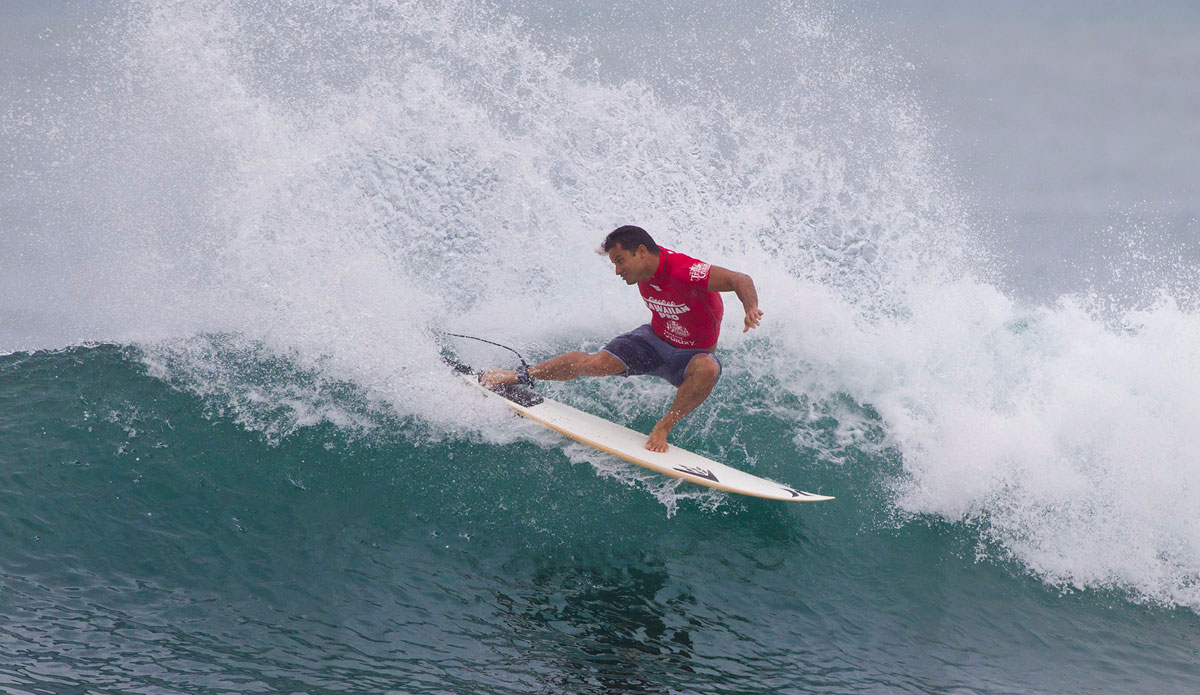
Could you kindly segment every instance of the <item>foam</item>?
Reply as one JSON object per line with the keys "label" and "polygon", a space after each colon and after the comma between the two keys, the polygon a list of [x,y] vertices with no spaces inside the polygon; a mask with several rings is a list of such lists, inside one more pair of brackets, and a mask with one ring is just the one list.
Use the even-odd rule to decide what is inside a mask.
{"label": "foam", "polygon": [[1200,565],[1200,518],[1193,500],[1200,478],[1190,434],[1200,412],[1196,338],[1200,338],[1200,318],[1167,299],[1150,308],[1125,312],[1118,321],[1095,311],[1083,297],[1064,298],[1053,307],[1027,307],[1016,304],[989,285],[967,279],[913,289],[903,317],[852,322],[852,307],[812,313],[806,330],[820,336],[811,350],[801,346],[796,356],[814,364],[820,376],[797,372],[800,390],[813,394],[842,389],[877,410],[888,434],[880,446],[901,452],[904,473],[894,486],[897,508],[904,513],[976,525],[981,530],[981,555],[1013,558],[1058,587],[1130,590],[1141,599],[1200,608],[1194,588]]}

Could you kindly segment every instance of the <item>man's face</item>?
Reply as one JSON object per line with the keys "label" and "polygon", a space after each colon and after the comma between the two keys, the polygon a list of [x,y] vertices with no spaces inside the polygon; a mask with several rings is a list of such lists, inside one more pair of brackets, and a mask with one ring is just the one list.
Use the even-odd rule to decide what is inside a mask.
{"label": "man's face", "polygon": [[656,268],[647,268],[649,260],[653,258],[644,245],[639,245],[636,251],[630,252],[617,243],[613,245],[608,252],[609,259],[614,265],[616,274],[622,278],[629,286],[651,279]]}

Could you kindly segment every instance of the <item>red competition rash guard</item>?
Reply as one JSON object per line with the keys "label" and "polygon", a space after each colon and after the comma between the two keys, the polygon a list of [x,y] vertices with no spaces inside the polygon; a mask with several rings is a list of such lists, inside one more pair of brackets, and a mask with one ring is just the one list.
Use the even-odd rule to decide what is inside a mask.
{"label": "red competition rash guard", "polygon": [[718,339],[723,312],[723,303],[719,293],[707,290],[711,264],[665,248],[660,246],[660,258],[657,271],[650,281],[638,283],[641,295],[653,314],[651,327],[658,336],[671,344],[684,349],[713,349]]}

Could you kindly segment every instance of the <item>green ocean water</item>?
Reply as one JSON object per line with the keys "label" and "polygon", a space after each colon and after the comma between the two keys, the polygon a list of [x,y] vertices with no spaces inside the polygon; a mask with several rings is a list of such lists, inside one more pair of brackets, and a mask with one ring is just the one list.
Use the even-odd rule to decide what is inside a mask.
{"label": "green ocean water", "polygon": [[[1200,620],[1192,611],[1143,605],[1115,592],[1054,590],[1003,560],[979,560],[977,533],[969,526],[891,516],[885,482],[896,473],[896,462],[864,453],[838,465],[796,459],[785,430],[769,417],[749,416],[736,429],[759,456],[756,472],[836,493],[836,502],[802,505],[741,498],[681,500],[673,515],[650,491],[570,460],[560,447],[523,442],[497,446],[453,437],[431,444],[402,419],[391,419],[367,436],[320,424],[277,439],[246,429],[212,402],[150,375],[137,348],[102,345],[0,357],[0,555],[3,559],[0,676],[7,692],[638,692],[1189,693],[1197,688]],[[691,442],[701,452],[733,433],[717,430]]]}

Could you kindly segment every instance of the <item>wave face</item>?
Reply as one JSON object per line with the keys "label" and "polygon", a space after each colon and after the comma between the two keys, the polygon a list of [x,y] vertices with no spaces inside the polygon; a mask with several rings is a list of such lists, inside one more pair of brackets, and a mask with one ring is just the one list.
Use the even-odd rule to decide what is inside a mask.
{"label": "wave face", "polygon": [[[984,692],[1102,691],[1155,683],[1154,692],[1186,692],[1200,625],[1200,472],[1189,436],[1200,418],[1200,315],[1176,258],[1137,257],[1142,280],[1119,297],[1083,291],[1036,305],[1017,298],[913,94],[911,67],[843,13],[823,4],[661,9],[613,6],[483,8],[467,2],[274,3],[138,1],[77,28],[67,62],[11,99],[3,133],[12,153],[0,310],[15,318],[0,334],[0,461],[4,461],[4,630],[17,641],[2,673],[24,687],[62,681],[122,689],[479,691],[755,691],[895,688]],[[440,363],[445,348],[478,365],[510,363],[508,353],[438,333],[465,332],[516,346],[531,359],[597,346],[644,321],[645,307],[593,250],[610,228],[640,223],[665,245],[754,276],[766,316],[762,329],[743,335],[733,300],[721,342],[725,373],[716,394],[675,432],[675,442],[764,476],[839,498],[798,509],[709,493],[630,468],[479,403]],[[544,386],[555,397],[648,431],[672,395],[665,384],[617,379]]]}

